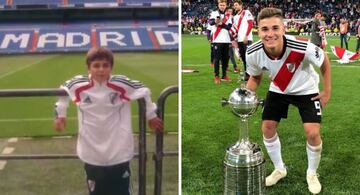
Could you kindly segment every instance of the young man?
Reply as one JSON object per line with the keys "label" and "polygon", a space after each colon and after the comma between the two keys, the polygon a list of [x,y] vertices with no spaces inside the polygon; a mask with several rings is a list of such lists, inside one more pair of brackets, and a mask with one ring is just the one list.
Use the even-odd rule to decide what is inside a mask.
{"label": "young man", "polygon": [[348,51],[348,39],[347,34],[349,30],[349,24],[345,18],[341,18],[343,19],[340,19],[340,34],[341,44],[341,48],[343,48],[343,43],[345,43],[345,46]]}
{"label": "young man", "polygon": [[314,18],[312,22],[311,31],[311,35],[310,42],[319,47],[321,47],[322,43],[322,36],[320,34],[320,21],[322,16],[320,12],[316,12]]}
{"label": "young man", "polygon": [[130,101],[141,98],[145,98],[146,102],[146,115],[151,128],[157,130],[162,130],[163,126],[161,119],[155,114],[156,106],[151,101],[150,94],[150,90],[138,81],[133,81],[122,75],[111,75],[114,61],[112,52],[108,48],[101,47],[92,49],[88,52],[86,60],[88,72],[88,76],[77,76],[66,82],[60,87],[66,91],[70,97],[60,97],[55,106],[56,116],[54,122],[54,126],[57,131],[63,131],[66,125],[66,114],[70,98],[77,105],[78,113],[79,131],[77,145],[77,153],[79,157],[85,164],[84,168],[86,172],[88,189],[90,195],[109,195],[130,194],[129,182],[130,180],[130,170],[129,163],[133,157],[134,153],[132,129],[131,124],[131,108]]}
{"label": "young man", "polygon": [[[251,34],[253,23],[253,17],[249,10],[247,10],[243,9],[243,4],[241,0],[235,0],[233,6],[237,13],[238,14],[234,16],[234,22],[232,27],[229,32],[233,35],[237,43],[239,50],[239,54],[243,62],[244,68],[245,71],[246,69],[247,64],[245,56],[247,48],[247,46],[251,44],[253,39],[252,36],[252,32]],[[249,76],[246,72],[244,80],[247,81],[249,77]]]}
{"label": "young man", "polygon": [[[218,6],[219,10],[213,11],[211,14],[209,23],[211,26],[215,26],[215,28],[212,28],[212,40],[214,47],[214,64],[215,80],[215,84],[220,84],[221,80],[224,81],[232,81],[226,74],[229,58],[229,44],[231,43],[230,39],[229,30],[232,25],[232,14],[225,14],[226,8],[226,0],[218,0]],[[220,80],[220,61],[221,59],[222,71],[222,76]]]}
{"label": "young man", "polygon": [[[281,156],[281,147],[280,140],[277,133],[277,128],[281,118],[286,118],[289,104],[295,105],[299,110],[302,120],[307,140],[306,148],[308,159],[308,167],[306,177],[309,191],[317,195],[321,190],[321,185],[318,179],[317,171],[320,161],[322,146],[322,141],[320,135],[321,109],[324,108],[329,100],[331,91],[330,62],[323,50],[311,43],[298,40],[291,36],[286,36],[283,21],[282,11],[274,8],[266,8],[261,10],[257,18],[259,26],[258,29],[260,40],[248,48],[246,57],[248,65],[247,70],[250,77],[247,83],[247,88],[251,90],[255,91],[260,83],[264,71],[268,71],[271,82],[265,103],[262,115],[262,129],[264,140],[264,144],[270,158],[274,165],[275,169],[266,179],[266,186],[271,186],[276,184],[279,180],[287,175],[287,170]],[[320,93],[318,87],[319,77],[312,65],[319,67],[324,80],[323,89]]]}

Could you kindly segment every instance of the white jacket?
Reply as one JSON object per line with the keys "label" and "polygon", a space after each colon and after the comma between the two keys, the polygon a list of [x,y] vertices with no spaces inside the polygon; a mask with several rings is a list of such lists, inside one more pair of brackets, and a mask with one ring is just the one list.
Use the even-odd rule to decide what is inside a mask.
{"label": "white jacket", "polygon": [[91,76],[77,76],[67,82],[60,87],[68,92],[69,97],[60,97],[56,104],[56,111],[57,117],[66,117],[66,113],[70,98],[77,105],[79,130],[77,145],[77,153],[80,159],[87,163],[94,165],[103,166],[113,165],[128,161],[132,159],[134,154],[134,148],[131,121],[131,106],[130,101],[142,98],[145,98],[146,102],[147,120],[156,117],[156,105],[151,101],[150,90],[138,81],[131,80],[124,76],[120,75],[115,75],[110,77],[108,81],[101,84],[91,79]]}

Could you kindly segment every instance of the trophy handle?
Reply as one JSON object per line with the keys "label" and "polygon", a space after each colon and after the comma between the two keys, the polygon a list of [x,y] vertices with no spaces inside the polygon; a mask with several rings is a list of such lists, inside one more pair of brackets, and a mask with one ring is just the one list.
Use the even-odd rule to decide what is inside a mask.
{"label": "trophy handle", "polygon": [[222,107],[223,107],[229,104],[228,100],[226,98],[222,97],[221,102]]}
{"label": "trophy handle", "polygon": [[258,105],[261,105],[259,106],[264,107],[266,99],[261,99],[263,100],[259,100]]}

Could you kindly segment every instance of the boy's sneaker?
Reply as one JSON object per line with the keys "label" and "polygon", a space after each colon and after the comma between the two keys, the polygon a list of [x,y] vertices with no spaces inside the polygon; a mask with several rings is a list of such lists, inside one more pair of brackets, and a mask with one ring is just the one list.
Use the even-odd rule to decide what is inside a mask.
{"label": "boy's sneaker", "polygon": [[238,73],[239,71],[240,70],[236,67],[234,67],[234,73]]}
{"label": "boy's sneaker", "polygon": [[220,84],[221,80],[220,80],[219,76],[215,76],[215,81],[214,79],[215,84]]}
{"label": "boy's sneaker", "polygon": [[230,77],[226,76],[221,78],[222,81],[226,81],[230,82],[231,81]]}
{"label": "boy's sneaker", "polygon": [[270,175],[266,177],[266,186],[272,186],[276,184],[279,180],[285,177],[286,177],[287,173],[287,170],[286,169],[282,170],[278,169],[275,169]]}
{"label": "boy's sneaker", "polygon": [[314,173],[307,174],[306,180],[307,178],[308,187],[309,191],[313,194],[317,194],[320,193],[322,187],[318,179],[318,175],[315,171]]}

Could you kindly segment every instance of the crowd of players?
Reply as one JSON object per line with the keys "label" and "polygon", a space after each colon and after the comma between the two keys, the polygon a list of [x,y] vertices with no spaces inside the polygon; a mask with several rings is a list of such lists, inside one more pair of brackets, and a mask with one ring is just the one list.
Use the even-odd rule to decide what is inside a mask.
{"label": "crowd of players", "polygon": [[[244,8],[250,11],[254,16],[256,18],[260,10],[265,7],[275,7],[280,9],[283,11],[285,19],[306,19],[311,20],[313,17],[316,11],[320,10],[323,14],[326,26],[325,31],[328,32],[339,32],[340,30],[341,19],[347,20],[349,24],[349,32],[356,33],[357,29],[360,24],[360,4],[355,0],[346,1],[332,0],[311,0],[307,1],[303,0],[257,0],[255,1],[244,1]],[[210,12],[217,9],[217,0],[210,1],[208,0],[186,0],[182,2],[182,30],[194,33],[200,33],[205,31]],[[288,25],[288,31],[301,32],[311,32],[311,25],[310,23],[306,25],[299,23],[290,21]],[[228,1],[228,5],[233,5],[233,0]],[[258,27],[256,21],[254,21],[254,27]]]}
{"label": "crowd of players", "polygon": [[[286,22],[287,30],[294,29],[299,33],[305,30],[312,33],[311,42],[320,48],[324,48],[326,44],[325,32],[336,32],[340,33],[341,47],[348,49],[348,41],[350,37],[350,31],[357,36],[357,53],[360,49],[360,5],[358,4],[339,2],[332,0],[308,1],[294,0],[258,0],[252,3],[244,3],[238,0],[222,1],[223,0],[215,1],[199,0],[194,2],[190,0],[182,1],[182,29],[191,31],[200,34],[207,34],[211,49],[210,66],[214,67],[215,79],[215,84],[220,84],[221,81],[231,81],[231,78],[226,74],[229,69],[229,60],[231,60],[235,74],[239,72],[234,56],[234,52],[241,60],[246,71],[246,63],[245,54],[247,47],[253,43],[252,32],[257,30],[257,25],[256,17],[262,8],[267,6],[280,8],[283,11]],[[244,70],[242,79],[247,81],[249,76]],[[305,22],[297,22],[291,19],[305,20]]]}

